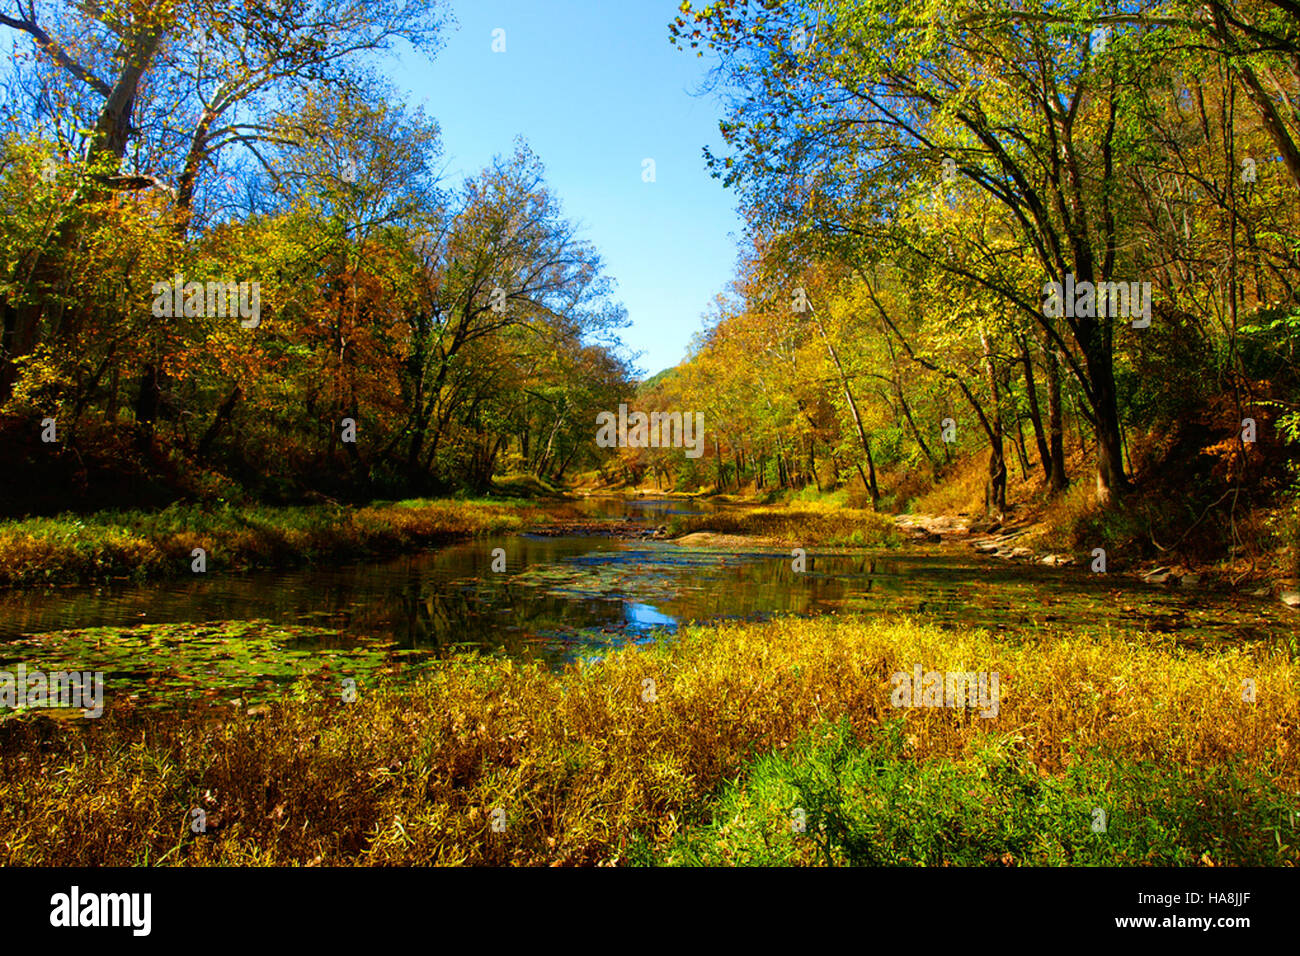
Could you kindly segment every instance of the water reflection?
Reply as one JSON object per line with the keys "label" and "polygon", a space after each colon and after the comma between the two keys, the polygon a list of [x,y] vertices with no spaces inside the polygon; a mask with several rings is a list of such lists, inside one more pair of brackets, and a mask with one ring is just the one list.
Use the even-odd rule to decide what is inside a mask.
{"label": "water reflection", "polygon": [[[956,627],[973,626],[1024,631],[1052,625],[1087,629],[1128,628],[1174,633],[1198,641],[1293,632],[1294,627],[1273,604],[1236,595],[1155,588],[1074,568],[1045,568],[992,561],[949,549],[863,554],[808,552],[806,572],[793,571],[789,550],[720,551],[684,548],[665,541],[621,540],[605,537],[519,535],[473,541],[393,559],[338,568],[197,577],[163,583],[0,593],[0,640],[63,629],[150,623],[264,619],[280,624],[309,624],[338,629],[347,641],[391,641],[398,651],[444,656],[465,645],[558,662],[694,621],[847,610],[876,615],[909,615]],[[652,524],[699,505],[675,500],[619,501],[605,498],[584,504],[593,516],[641,515]],[[491,571],[492,550],[505,549],[506,572]]]}
{"label": "water reflection", "polygon": [[627,601],[623,603],[625,623],[633,632],[646,633],[659,629],[674,630],[678,622],[672,617],[659,612],[649,605]]}

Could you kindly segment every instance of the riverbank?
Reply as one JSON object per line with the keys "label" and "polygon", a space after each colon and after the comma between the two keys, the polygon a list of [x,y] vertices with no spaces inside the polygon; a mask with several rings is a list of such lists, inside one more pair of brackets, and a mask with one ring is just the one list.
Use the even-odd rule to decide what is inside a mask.
{"label": "riverbank", "polygon": [[414,500],[357,507],[327,504],[287,507],[220,505],[176,505],[157,511],[114,511],[0,522],[0,586],[40,586],[90,584],[116,578],[147,580],[196,574],[194,549],[202,549],[204,573],[290,567],[319,562],[344,562],[372,556],[398,553],[470,536],[518,531],[546,521],[546,514],[533,503],[521,500]]}
{"label": "riverbank", "polygon": [[674,520],[666,536],[683,546],[742,550],[754,547],[847,547],[950,546],[1006,562],[1058,567],[1072,565],[1161,586],[1191,588],[1206,586],[1243,590],[1255,597],[1270,596],[1291,610],[1300,610],[1300,581],[1286,523],[1276,519],[1268,551],[1250,554],[1206,552],[1191,548],[1157,548],[1142,504],[1120,507],[1111,512],[1098,511],[1087,488],[1072,488],[1065,496],[1045,501],[1026,500],[1010,507],[1002,518],[992,517],[975,508],[960,511],[941,495],[929,503],[948,507],[940,511],[876,512],[860,506],[844,491],[704,495],[700,497],[718,507],[716,512]]}
{"label": "riverbank", "polygon": [[[1041,632],[1028,639],[852,617],[693,626],[650,648],[629,648],[559,672],[508,660],[460,656],[441,663],[415,687],[362,682],[351,704],[335,689],[304,681],[261,713],[217,721],[113,706],[95,722],[23,717],[0,723],[7,772],[0,781],[0,864],[19,865],[227,864],[231,865],[761,863],[1294,865],[1300,862],[1294,811],[1300,784],[1300,664],[1285,649],[1260,643],[1191,653],[1162,638],[1127,632],[1103,638]],[[925,671],[999,674],[996,707],[896,706],[897,675],[919,667]]]}
{"label": "riverbank", "polygon": [[842,506],[836,503],[791,501],[780,505],[733,505],[707,514],[677,517],[668,524],[668,536],[677,543],[687,546],[723,547],[761,546],[804,547],[893,547],[904,539],[889,517],[869,510]]}

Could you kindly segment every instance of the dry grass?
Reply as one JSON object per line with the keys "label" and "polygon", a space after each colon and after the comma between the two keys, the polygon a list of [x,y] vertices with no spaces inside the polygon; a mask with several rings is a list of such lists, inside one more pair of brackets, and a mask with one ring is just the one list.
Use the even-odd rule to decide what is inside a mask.
{"label": "dry grass", "polygon": [[[982,514],[984,510],[985,487],[988,480],[987,464],[989,452],[985,449],[955,464],[950,470],[945,480],[914,500],[913,512],[929,514]],[[1019,482],[1008,480],[1008,497]]]}
{"label": "dry grass", "polygon": [[718,535],[748,538],[755,544],[810,546],[877,546],[897,543],[898,536],[894,523],[887,517],[869,510],[845,507],[833,501],[793,502],[784,505],[726,509],[709,514],[676,519],[671,526],[672,534],[679,536],[708,532]]}
{"label": "dry grass", "polygon": [[[184,714],[146,718],[111,713],[87,729],[23,718],[0,723],[5,770],[0,786],[0,863],[15,865],[112,864],[598,864],[626,861],[631,846],[668,847],[685,829],[708,824],[709,796],[763,753],[783,752],[811,728],[842,719],[866,739],[903,715],[909,761],[965,760],[993,734],[1042,775],[1059,775],[1094,752],[1121,761],[1157,761],[1193,770],[1244,759],[1279,788],[1300,792],[1300,665],[1264,649],[1193,652],[1118,637],[1101,641],[1058,634],[1012,644],[980,632],[955,633],[911,624],[828,618],[692,627],[673,643],[616,652],[600,662],[558,673],[500,660],[463,659],[448,661],[417,687],[363,687],[352,705],[304,684],[262,716],[211,723]],[[890,676],[920,663],[926,670],[997,671],[1001,676],[1001,713],[992,721],[963,710],[892,708]],[[207,812],[208,832],[195,835],[187,827],[194,806]],[[1242,679],[1255,680],[1257,702],[1242,702]],[[492,812],[504,810],[505,832],[493,832]]]}

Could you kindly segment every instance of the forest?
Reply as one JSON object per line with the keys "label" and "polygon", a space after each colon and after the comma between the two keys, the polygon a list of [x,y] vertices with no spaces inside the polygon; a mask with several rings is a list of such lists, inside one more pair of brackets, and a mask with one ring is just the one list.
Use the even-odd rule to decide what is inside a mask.
{"label": "forest", "polygon": [[[523,143],[462,183],[440,178],[438,123],[403,103],[370,61],[398,41],[433,54],[446,13],[426,0],[286,3],[271,1],[233,5],[201,2],[23,6],[0,20],[19,41],[7,76],[3,128],[0,431],[12,456],[0,497],[8,512],[248,496],[257,500],[358,499],[484,488],[505,464],[555,483],[593,464],[592,422],[631,382],[614,337],[625,319],[596,251],[578,233],[547,186],[542,161]],[[257,321],[226,307],[212,283],[230,283],[257,298]]]}
{"label": "forest", "polygon": [[628,477],[736,490],[852,487],[879,509],[906,510],[942,482],[966,478],[960,504],[1004,516],[1011,485],[1031,501],[1074,496],[1058,507],[1066,524],[1146,522],[1145,547],[1171,540],[1199,515],[1198,537],[1209,551],[1296,546],[1295,471],[1300,425],[1297,355],[1300,213],[1297,12],[1284,3],[1025,7],[963,3],[941,13],[924,4],[853,3],[814,21],[784,4],[723,3],[680,15],[672,30],[679,46],[719,56],[716,81],[731,107],[722,125],[729,151],[707,158],[716,176],[741,196],[750,230],[733,287],[719,299],[687,362],[642,384],[643,402],[703,410],[715,427],[700,462],[648,449],[625,456]]}
{"label": "forest", "polygon": [[[547,188],[542,161],[524,143],[463,183],[440,177],[437,120],[404,105],[368,56],[401,41],[436,56],[448,11],[424,0],[277,4],[22,7],[2,20],[17,44],[5,81],[0,432],[15,464],[4,471],[4,510],[11,515],[225,498],[286,503],[488,491],[506,475],[552,490],[568,483],[742,493],[843,488],[885,511],[909,511],[948,482],[951,502],[1001,518],[1019,500],[1056,503],[1063,524],[1091,526],[1153,554],[1194,519],[1201,557],[1295,547],[1300,149],[1296,12],[1283,2],[1119,6],[964,4],[946,13],[918,3],[797,4],[730,2],[683,8],[669,29],[676,46],[710,58],[725,147],[704,160],[741,206],[746,225],[733,284],[713,302],[685,363],[645,379],[617,338],[628,319],[600,259]],[[705,417],[704,452],[685,457],[672,447],[608,449],[595,440],[598,418],[624,402]]]}
{"label": "forest", "polygon": [[[0,873],[10,867],[625,866],[1110,867],[1248,867],[1235,894],[1300,860],[1300,4],[1292,0],[661,0],[651,31],[638,4],[365,0],[0,0],[0,500]],[[1120,904],[1114,869],[1066,891],[1058,874],[1002,894],[1067,926]],[[418,99],[418,64],[449,63],[457,81]],[[935,898],[888,878],[880,905]],[[680,349],[669,367],[643,368],[645,342]],[[493,111],[517,94],[532,124],[522,131]],[[707,287],[688,323],[662,304]],[[709,252],[726,236],[716,283]],[[688,126],[704,112],[713,141]]]}

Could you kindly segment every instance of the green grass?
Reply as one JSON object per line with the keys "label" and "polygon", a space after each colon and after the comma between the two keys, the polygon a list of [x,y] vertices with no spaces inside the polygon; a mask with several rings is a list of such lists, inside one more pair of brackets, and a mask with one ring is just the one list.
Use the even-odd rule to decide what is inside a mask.
{"label": "green grass", "polygon": [[515,531],[542,518],[542,514],[521,501],[411,500],[360,507],[325,505],[286,507],[222,505],[174,505],[158,512],[108,511],[87,516],[67,515],[0,523],[0,585],[22,586],[92,582],[118,576],[145,579],[191,575],[194,548],[205,550],[207,571],[279,567],[324,561],[350,560],[371,555],[396,552],[455,537]]}
{"label": "green grass", "polygon": [[562,489],[530,473],[524,472],[514,472],[495,477],[492,481],[492,489],[499,494],[516,499],[553,498],[562,496]]}
{"label": "green grass", "polygon": [[1243,759],[1218,766],[1188,768],[1157,761],[1129,763],[1099,752],[1073,755],[1070,767],[1059,776],[1041,774],[1012,736],[988,734],[974,738],[969,759],[917,762],[909,756],[904,722],[894,721],[862,741],[847,723],[823,726],[786,752],[763,756],[723,790],[712,806],[710,824],[688,830],[657,855],[642,843],[640,862],[673,865],[855,865],[859,866],[1100,865],[1192,866],[1209,864],[1272,865],[1300,862],[1295,798],[1263,777]]}

